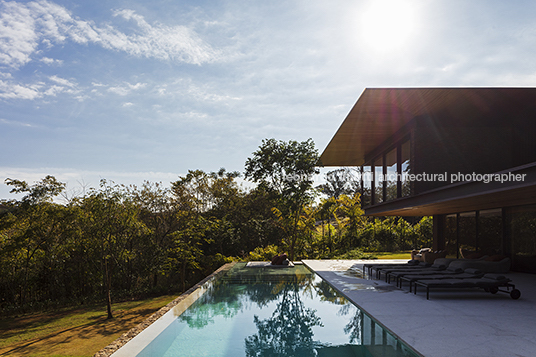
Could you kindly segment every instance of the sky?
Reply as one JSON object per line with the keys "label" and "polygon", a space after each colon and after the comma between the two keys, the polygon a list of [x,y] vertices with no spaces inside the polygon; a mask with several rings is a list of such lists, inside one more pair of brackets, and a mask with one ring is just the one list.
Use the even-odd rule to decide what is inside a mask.
{"label": "sky", "polygon": [[0,0],[0,200],[17,198],[3,182],[8,178],[34,183],[51,174],[66,184],[68,191],[74,193],[82,187],[98,187],[100,178],[126,185],[148,181],[168,184],[191,170],[217,171],[221,168],[243,172],[245,162],[266,138],[302,141],[312,138],[321,153],[365,88],[390,87],[530,87],[536,84],[536,2],[529,0],[283,0],[262,1],[254,0],[104,0],[94,1],[52,0],[22,1]]}

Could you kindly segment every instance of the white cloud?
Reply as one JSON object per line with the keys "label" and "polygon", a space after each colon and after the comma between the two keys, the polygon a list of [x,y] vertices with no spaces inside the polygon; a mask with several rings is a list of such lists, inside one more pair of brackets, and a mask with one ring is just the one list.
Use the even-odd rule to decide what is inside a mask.
{"label": "white cloud", "polygon": [[113,93],[123,96],[125,96],[129,94],[133,91],[138,90],[143,88],[148,84],[144,83],[138,83],[134,84],[126,83],[125,85],[121,86],[117,86],[108,88],[107,91]]}
{"label": "white cloud", "polygon": [[28,99],[30,100],[42,97],[43,95],[40,90],[42,87],[42,83],[27,85],[26,86],[18,84],[12,82],[8,82],[0,80],[0,98],[5,99]]}
{"label": "white cloud", "polygon": [[78,94],[80,91],[77,87],[77,83],[68,80],[57,76],[50,76],[49,80],[54,83],[40,81],[30,84],[20,84],[10,79],[8,80],[0,80],[0,99],[13,99],[32,100],[45,97],[46,96],[55,96],[60,93]]}
{"label": "white cloud", "polygon": [[3,124],[13,126],[18,126],[31,127],[34,126],[28,123],[23,123],[15,121],[5,119],[1,118],[0,119],[0,123]]}
{"label": "white cloud", "polygon": [[[131,10],[116,10],[113,15],[135,23],[139,30],[132,34],[126,34],[111,25],[98,26],[91,21],[85,21],[73,16],[69,11],[61,6],[45,0],[40,0],[28,3],[12,2],[0,2],[0,34],[0,63],[13,68],[18,68],[30,62],[39,49],[40,43],[45,49],[68,40],[82,44],[93,43],[112,50],[125,52],[133,56],[178,61],[193,64],[200,64],[215,61],[222,55],[199,37],[193,30],[183,26],[167,26],[159,23],[152,25],[145,21],[144,17]],[[53,60],[45,57],[40,60],[50,64]]]}
{"label": "white cloud", "polygon": [[38,60],[48,65],[60,65],[60,67],[63,63],[63,61],[62,60],[54,59],[46,57],[42,57],[42,58]]}
{"label": "white cloud", "polygon": [[63,86],[70,87],[76,87],[76,83],[74,83],[68,80],[54,75],[55,76],[50,76],[49,79]]}
{"label": "white cloud", "polygon": [[0,32],[2,35],[0,38],[0,63],[10,66],[15,67],[25,64],[30,61],[30,57],[37,49],[39,36],[34,29],[34,20],[29,9],[25,6],[14,2],[3,2],[2,5],[0,20]]}

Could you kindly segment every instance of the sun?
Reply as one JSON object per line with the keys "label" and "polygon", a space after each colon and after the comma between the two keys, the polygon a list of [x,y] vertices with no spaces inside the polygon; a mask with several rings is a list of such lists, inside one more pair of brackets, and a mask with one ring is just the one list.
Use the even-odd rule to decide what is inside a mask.
{"label": "sun", "polygon": [[377,50],[386,51],[400,48],[405,45],[413,34],[415,27],[415,10],[410,2],[402,0],[374,0],[366,10],[362,13],[361,29],[365,42],[373,48]]}

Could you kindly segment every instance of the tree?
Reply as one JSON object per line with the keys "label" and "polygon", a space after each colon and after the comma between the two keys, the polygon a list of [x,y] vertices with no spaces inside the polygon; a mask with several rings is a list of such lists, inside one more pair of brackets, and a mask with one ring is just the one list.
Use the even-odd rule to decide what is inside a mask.
{"label": "tree", "polygon": [[325,176],[327,181],[323,184],[316,187],[321,191],[321,192],[329,197],[333,197],[336,199],[343,194],[351,194],[359,190],[359,183],[353,175],[351,169],[347,168],[336,169],[338,170],[329,171]]}
{"label": "tree", "polygon": [[132,198],[135,204],[140,210],[140,218],[144,223],[148,229],[145,237],[141,242],[138,263],[142,271],[146,272],[147,278],[151,277],[151,285],[153,289],[157,288],[158,282],[158,278],[164,271],[167,260],[167,251],[171,247],[173,240],[172,235],[179,229],[178,209],[171,195],[171,190],[167,188],[163,187],[161,183],[153,183],[145,181],[140,189],[133,185],[129,189],[129,194]]}
{"label": "tree", "polygon": [[33,185],[30,185],[25,181],[7,178],[5,181],[6,185],[15,187],[9,193],[27,193],[22,199],[22,204],[36,204],[41,202],[50,201],[54,197],[65,191],[66,184],[58,181],[54,176],[48,176]]}
{"label": "tree", "polygon": [[171,183],[172,187],[172,192],[182,209],[190,209],[200,213],[205,213],[214,208],[224,199],[230,195],[228,193],[235,194],[238,190],[234,179],[239,176],[239,172],[226,172],[223,167],[216,173],[207,173],[201,170],[189,170],[185,177],[179,177],[179,180]]}
{"label": "tree", "polygon": [[282,228],[285,232],[285,241],[289,248],[289,259],[294,260],[296,242],[300,236],[298,229],[303,208],[314,199],[313,176],[319,172],[317,168],[319,156],[312,139],[302,142],[292,141],[286,142],[273,139],[264,139],[258,150],[253,153],[253,157],[247,159],[245,167],[245,178],[250,180],[278,194],[279,198],[279,204],[274,211],[277,215]]}
{"label": "tree", "polygon": [[[132,239],[146,233],[146,227],[139,219],[139,209],[129,198],[124,189],[117,185],[110,185],[104,178],[100,184],[101,190],[92,189],[88,195],[82,199],[82,206],[86,213],[86,226],[84,231],[88,238],[93,240],[95,246],[101,253],[101,265],[107,308],[108,319],[113,318],[111,297],[113,272],[117,269],[125,270],[125,262],[130,259],[132,252]],[[129,282],[132,277],[124,273]]]}
{"label": "tree", "polygon": [[[33,291],[35,295],[42,295],[50,297],[45,286],[52,280],[50,274],[50,265],[55,263],[50,257],[59,253],[54,250],[62,245],[61,239],[65,237],[65,227],[69,226],[68,211],[63,207],[51,202],[53,198],[61,193],[65,188],[65,184],[58,181],[52,176],[48,176],[31,186],[25,181],[7,178],[5,184],[13,187],[9,193],[26,193],[20,202],[11,202],[10,212],[0,223],[0,231],[4,231],[1,247],[0,263],[9,262],[10,270],[4,278],[4,282],[11,280],[9,290],[18,292],[11,297],[18,295],[20,305],[27,303],[28,297]],[[12,289],[14,285],[18,285],[16,289]]]}

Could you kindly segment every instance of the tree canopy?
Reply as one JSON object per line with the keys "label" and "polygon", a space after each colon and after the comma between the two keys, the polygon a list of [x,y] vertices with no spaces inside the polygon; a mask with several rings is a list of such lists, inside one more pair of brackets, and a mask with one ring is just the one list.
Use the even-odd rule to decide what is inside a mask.
{"label": "tree canopy", "polygon": [[50,175],[32,184],[16,179],[6,179],[4,183],[12,187],[11,192],[25,195],[19,200],[2,200],[0,214],[0,310],[4,313],[72,304],[103,302],[109,317],[113,317],[112,302],[155,294],[178,293],[187,289],[226,262],[233,260],[271,260],[277,253],[288,252],[292,260],[343,257],[363,257],[364,249],[370,252],[387,249],[409,249],[427,245],[431,239],[431,218],[424,218],[414,225],[400,218],[372,219],[363,216],[360,195],[337,174],[333,174],[332,191],[323,191],[329,197],[319,199],[319,192],[313,186],[314,175],[318,172],[318,153],[311,139],[301,142],[266,139],[246,162],[244,177],[257,185],[247,190],[238,184],[239,172],[191,170],[167,186],[161,183],[144,182],[141,187],[120,185],[103,179],[99,187],[85,189],[61,205],[55,198],[64,193],[66,185]]}

